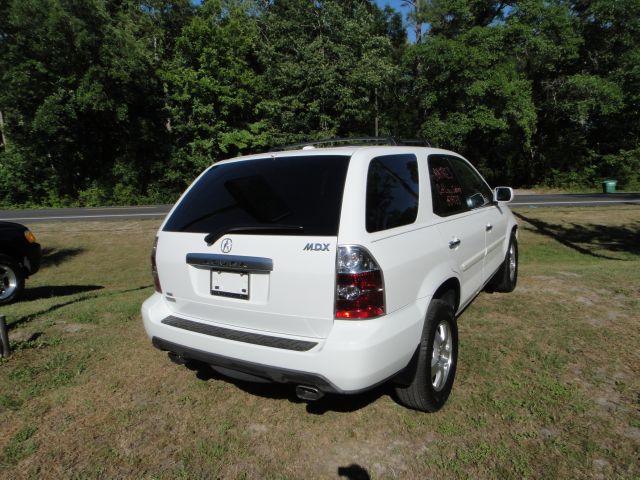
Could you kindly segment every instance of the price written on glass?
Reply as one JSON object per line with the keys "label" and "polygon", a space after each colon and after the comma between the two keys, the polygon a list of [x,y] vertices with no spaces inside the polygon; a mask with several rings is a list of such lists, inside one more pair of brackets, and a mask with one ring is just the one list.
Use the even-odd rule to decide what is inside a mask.
{"label": "price written on glass", "polygon": [[[448,207],[459,206],[462,204],[461,199],[462,189],[459,185],[451,184],[456,179],[448,167],[437,167],[432,170],[432,174],[437,183],[437,190],[440,197],[444,199]],[[440,182],[450,181],[448,185],[446,185]]]}
{"label": "price written on glass", "polygon": [[446,202],[449,207],[453,206],[457,206],[461,205],[461,200],[462,188],[459,186],[449,186],[439,185],[438,188],[439,195],[444,198],[445,198]]}

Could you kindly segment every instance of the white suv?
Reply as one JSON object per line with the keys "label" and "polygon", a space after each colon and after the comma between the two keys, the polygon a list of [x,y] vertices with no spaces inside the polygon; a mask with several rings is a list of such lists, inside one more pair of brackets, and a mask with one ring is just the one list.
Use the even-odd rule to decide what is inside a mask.
{"label": "white suv", "polygon": [[507,204],[514,195],[508,186],[492,190],[469,162],[453,152],[433,148],[390,146],[354,146],[335,148],[311,148],[241,157],[216,163],[199,176],[178,201],[159,230],[151,257],[156,291],[142,306],[144,326],[154,345],[177,361],[198,360],[226,375],[247,380],[293,383],[300,398],[313,401],[326,393],[357,393],[392,379],[400,403],[421,411],[436,411],[447,401],[455,377],[458,343],[456,317],[482,289],[513,291],[517,278],[517,224]]}

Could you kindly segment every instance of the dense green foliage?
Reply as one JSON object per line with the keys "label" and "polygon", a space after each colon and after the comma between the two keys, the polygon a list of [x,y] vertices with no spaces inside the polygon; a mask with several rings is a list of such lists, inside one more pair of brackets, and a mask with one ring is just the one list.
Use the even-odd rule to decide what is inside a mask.
{"label": "dense green foliage", "polygon": [[522,0],[505,2],[480,0],[418,0],[419,14],[412,17],[428,27],[417,44],[407,42],[400,14],[389,8],[382,10],[367,0],[207,0],[197,6],[189,0],[0,0],[0,205],[89,205],[172,201],[200,170],[217,160],[286,143],[322,138],[374,135],[377,121],[380,135],[428,139],[432,144],[461,151],[494,183],[580,187],[596,185],[602,178],[613,176],[627,189],[640,189],[640,0]]}

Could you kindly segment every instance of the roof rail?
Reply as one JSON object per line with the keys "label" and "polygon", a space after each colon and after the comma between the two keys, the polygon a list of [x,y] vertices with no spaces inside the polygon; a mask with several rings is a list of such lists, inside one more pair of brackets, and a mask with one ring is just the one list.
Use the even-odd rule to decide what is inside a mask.
{"label": "roof rail", "polygon": [[429,141],[425,139],[396,139],[398,145],[409,146],[414,146],[431,147],[431,145]]}
{"label": "roof rail", "polygon": [[275,147],[271,151],[300,149],[306,147],[325,146],[329,146],[338,144],[355,145],[361,144],[401,146],[431,146],[427,140],[413,139],[400,139],[393,137],[353,137],[349,138],[337,138],[325,139]]}

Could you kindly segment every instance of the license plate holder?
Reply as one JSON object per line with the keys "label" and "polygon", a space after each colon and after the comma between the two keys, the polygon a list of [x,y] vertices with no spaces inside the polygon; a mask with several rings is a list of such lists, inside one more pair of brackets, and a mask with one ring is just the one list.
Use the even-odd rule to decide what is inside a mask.
{"label": "license plate holder", "polygon": [[232,298],[248,300],[249,298],[249,285],[250,276],[248,272],[235,272],[215,270],[211,270],[211,282],[210,291],[211,295]]}

